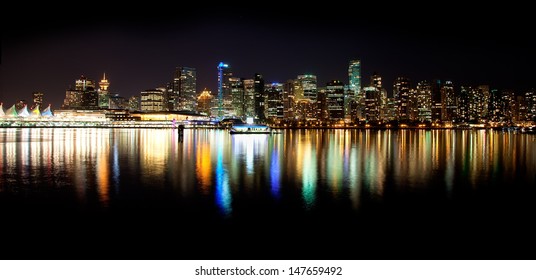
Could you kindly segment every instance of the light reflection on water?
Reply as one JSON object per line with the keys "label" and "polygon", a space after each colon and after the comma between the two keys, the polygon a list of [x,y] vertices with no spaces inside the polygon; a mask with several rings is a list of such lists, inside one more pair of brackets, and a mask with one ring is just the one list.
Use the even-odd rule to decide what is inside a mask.
{"label": "light reflection on water", "polygon": [[[291,130],[275,135],[230,135],[224,130],[186,130],[181,142],[173,129],[48,129],[44,128],[18,129],[0,129],[0,192],[53,193],[59,190],[74,195],[68,198],[95,208],[121,207],[121,203],[132,198],[141,200],[150,197],[155,205],[160,204],[161,196],[167,199],[195,197],[212,200],[220,213],[227,218],[234,215],[238,206],[269,197],[275,207],[281,202],[300,206],[305,211],[325,207],[335,201],[358,210],[364,201],[382,201],[387,192],[398,194],[433,190],[443,194],[446,199],[454,198],[459,191],[467,187],[474,190],[491,186],[506,188],[510,182],[523,182],[528,185],[536,185],[536,169],[535,136],[486,130]],[[164,207],[174,207],[172,203]]]}

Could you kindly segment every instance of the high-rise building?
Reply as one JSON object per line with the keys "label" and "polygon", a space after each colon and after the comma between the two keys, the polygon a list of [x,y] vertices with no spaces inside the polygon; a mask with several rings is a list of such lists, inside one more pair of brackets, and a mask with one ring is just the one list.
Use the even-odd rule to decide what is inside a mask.
{"label": "high-rise building", "polygon": [[43,100],[43,96],[45,95],[41,92],[33,92],[32,95],[33,102],[36,107],[42,108]]}
{"label": "high-rise building", "polygon": [[530,121],[536,121],[536,95],[534,89],[531,89],[525,93],[525,97],[527,104],[527,120]]}
{"label": "high-rise building", "polygon": [[442,106],[442,101],[441,90],[442,84],[441,80],[437,79],[434,79],[431,85],[431,120],[435,122],[441,120]]}
{"label": "high-rise building", "polygon": [[483,122],[488,118],[489,86],[484,85],[479,87],[471,86],[462,86],[458,97],[457,108],[458,120],[464,122],[478,123]]}
{"label": "high-rise building", "polygon": [[[316,112],[315,116],[315,120],[324,121],[329,121],[328,102],[327,95],[327,91],[325,87],[318,87],[317,90],[317,98],[315,104]],[[313,118],[309,118],[310,121]]]}
{"label": "high-rise building", "polygon": [[234,77],[230,77],[228,81],[229,81],[229,86],[231,93],[231,108],[229,111],[231,116],[239,117],[240,118],[244,116],[244,87],[242,81],[242,79]]}
{"label": "high-rise building", "polygon": [[521,123],[527,121],[527,103],[524,95],[516,95],[515,98],[515,104],[513,117],[513,121]]}
{"label": "high-rise building", "polygon": [[441,113],[441,121],[447,121],[451,122],[456,119],[457,105],[456,96],[453,85],[452,81],[445,81],[442,85],[440,90],[441,94],[441,104],[442,108]]}
{"label": "high-rise building", "polygon": [[103,77],[100,81],[99,83],[98,96],[98,107],[101,108],[109,108],[109,100],[110,96],[108,90],[110,84],[108,80],[106,78],[105,73],[103,73]]}
{"label": "high-rise building", "polygon": [[375,86],[363,87],[365,105],[364,112],[364,116],[365,120],[370,121],[378,121],[382,119],[380,119],[381,103],[381,95],[378,88],[374,87]]}
{"label": "high-rise building", "polygon": [[62,106],[63,109],[74,109],[91,110],[98,109],[98,94],[95,88],[95,81],[88,79],[82,75],[79,79],[75,81],[75,89],[68,89]]}
{"label": "high-rise building", "polygon": [[326,96],[327,110],[329,119],[335,121],[344,119],[345,115],[344,110],[344,85],[341,81],[337,80],[333,80],[328,82],[326,86]]}
{"label": "high-rise building", "polygon": [[284,88],[282,83],[272,83],[265,86],[265,93],[267,94],[267,98],[265,115],[267,119],[273,122],[277,120],[281,120],[283,117],[283,104],[282,100]]}
{"label": "high-rise building", "polygon": [[410,99],[409,101],[410,93],[410,79],[403,77],[397,77],[393,86],[393,97],[394,97],[397,110],[397,118],[401,121],[408,121],[410,116]]}
{"label": "high-rise building", "polygon": [[317,119],[318,115],[317,108],[318,103],[317,100],[318,99],[317,78],[315,75],[305,74],[307,75],[298,75],[296,80],[294,82],[294,91],[295,107],[293,110],[297,119],[301,119],[312,120]]}
{"label": "high-rise building", "polygon": [[468,92],[464,94],[466,94],[468,99],[467,108],[467,121],[474,123],[478,122],[483,116],[483,109],[484,107],[483,102],[484,96],[483,98],[483,93],[478,87],[470,86],[466,86],[465,89]]}
{"label": "high-rise building", "polygon": [[352,119],[352,104],[357,100],[357,96],[349,86],[350,85],[345,85],[344,88],[344,109],[345,119],[350,120]]}
{"label": "high-rise building", "polygon": [[108,80],[106,78],[105,73],[103,73],[103,77],[99,83],[99,87],[101,91],[107,92],[110,84]]}
{"label": "high-rise building", "polygon": [[395,97],[388,97],[384,106],[384,114],[383,119],[389,121],[393,121],[398,119],[398,112],[397,101],[393,98]]}
{"label": "high-rise building", "polygon": [[254,76],[254,104],[255,118],[258,122],[263,123],[266,121],[265,112],[265,99],[264,87],[265,85],[263,77],[261,74],[255,73]]}
{"label": "high-rise building", "polygon": [[490,94],[490,89],[489,85],[479,85],[478,88],[479,93],[481,96],[481,98],[479,106],[481,112],[480,117],[481,121],[485,121],[489,120],[489,114]]}
{"label": "high-rise building", "polygon": [[75,81],[75,90],[87,91],[91,91],[95,90],[95,84],[94,80],[88,79],[83,75],[82,74],[81,78]]}
{"label": "high-rise building", "polygon": [[232,97],[230,88],[229,79],[232,75],[231,69],[227,63],[220,62],[217,67],[218,71],[218,118],[222,119],[225,116],[230,116],[231,114],[230,110],[232,110]]}
{"label": "high-rise building", "polygon": [[376,88],[378,96],[378,104],[379,116],[379,120],[382,120],[386,118],[387,93],[385,89],[382,84],[382,77],[378,74],[375,71],[371,77],[370,83],[370,87],[372,87]]}
{"label": "high-rise building", "polygon": [[295,98],[295,84],[294,80],[289,80],[284,84],[283,99],[283,111],[284,119],[285,119],[289,120],[294,118]]}
{"label": "high-rise building", "polygon": [[428,81],[422,81],[417,84],[417,105],[418,113],[417,120],[423,122],[432,122],[432,87]]}
{"label": "high-rise building", "polygon": [[161,88],[155,89],[149,89],[141,92],[140,109],[143,112],[156,112],[165,111],[167,107],[165,103],[164,94],[165,89]]}
{"label": "high-rise building", "polygon": [[359,102],[355,99],[351,100],[350,100],[348,105],[349,111],[349,117],[351,122],[358,122],[360,118],[360,111]]}
{"label": "high-rise building", "polygon": [[503,117],[503,121],[507,121],[508,122],[513,120],[514,113],[515,109],[515,94],[512,90],[508,89],[503,89],[501,92],[501,114]]}
{"label": "high-rise building", "polygon": [[418,91],[414,88],[410,88],[409,92],[409,96],[408,100],[409,100],[408,104],[409,110],[409,120],[412,121],[417,121],[419,118],[419,105],[418,101],[419,101],[418,95]]}
{"label": "high-rise building", "polygon": [[359,60],[351,60],[349,64],[348,72],[349,78],[349,89],[354,93],[355,97],[360,94],[361,90],[361,61]]}
{"label": "high-rise building", "polygon": [[253,79],[242,79],[243,91],[244,91],[243,102],[244,102],[243,107],[243,114],[246,118],[249,117],[255,118],[256,114],[255,113],[255,80]]}
{"label": "high-rise building", "polygon": [[489,117],[490,121],[495,122],[500,122],[502,121],[504,117],[502,115],[502,101],[501,92],[497,89],[491,89],[490,91],[489,112]]}
{"label": "high-rise building", "polygon": [[306,74],[304,75],[300,75],[297,77],[297,81],[298,81],[301,87],[302,92],[298,93],[297,99],[308,99],[312,101],[316,101],[317,97],[317,77],[314,75]]}
{"label": "high-rise building", "polygon": [[173,106],[173,110],[180,110],[195,111],[197,107],[196,80],[196,69],[191,67],[177,67],[174,74],[172,94],[168,98],[168,103]]}
{"label": "high-rise building", "polygon": [[382,79],[380,75],[377,73],[375,71],[371,77],[370,86],[372,87],[374,87],[379,90],[380,92],[383,87],[382,86]]}
{"label": "high-rise building", "polygon": [[180,67],[176,67],[174,72],[173,75],[173,79],[167,86],[166,92],[164,98],[165,98],[166,108],[168,110],[179,110],[182,106],[183,104],[181,102],[180,98],[180,94],[181,80],[180,81],[181,74]]}
{"label": "high-rise building", "polygon": [[472,92],[472,88],[469,86],[461,86],[460,88],[460,92],[457,96],[457,102],[456,122],[468,122],[470,119],[470,95]]}

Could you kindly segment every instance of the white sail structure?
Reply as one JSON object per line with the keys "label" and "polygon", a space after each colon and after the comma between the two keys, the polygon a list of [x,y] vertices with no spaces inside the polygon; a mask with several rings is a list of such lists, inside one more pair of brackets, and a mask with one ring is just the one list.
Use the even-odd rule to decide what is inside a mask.
{"label": "white sail structure", "polygon": [[3,107],[3,103],[0,103],[0,117],[4,117],[5,115],[5,113]]}
{"label": "white sail structure", "polygon": [[26,117],[30,116],[29,111],[28,113],[27,105],[23,105],[25,106],[18,112],[18,116],[22,117]]}

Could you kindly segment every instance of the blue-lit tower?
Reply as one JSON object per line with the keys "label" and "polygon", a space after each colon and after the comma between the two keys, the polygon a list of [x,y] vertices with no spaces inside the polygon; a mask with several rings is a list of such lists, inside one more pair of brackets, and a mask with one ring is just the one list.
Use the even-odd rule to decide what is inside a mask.
{"label": "blue-lit tower", "polygon": [[223,104],[225,80],[225,69],[229,68],[228,64],[226,64],[222,62],[220,62],[218,66],[218,118],[221,119],[223,118]]}
{"label": "blue-lit tower", "polygon": [[349,78],[349,89],[354,92],[353,93],[356,98],[360,93],[361,91],[361,64],[360,60],[355,59],[357,60],[351,60],[349,64],[348,72]]}

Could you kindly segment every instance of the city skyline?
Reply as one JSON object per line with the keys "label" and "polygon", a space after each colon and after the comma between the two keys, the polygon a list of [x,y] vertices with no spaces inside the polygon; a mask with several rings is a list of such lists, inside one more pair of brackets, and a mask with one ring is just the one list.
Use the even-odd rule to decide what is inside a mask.
{"label": "city skyline", "polygon": [[[513,30],[520,32],[528,31],[527,19],[522,16],[503,16],[501,22],[482,19],[503,15],[497,9],[484,9],[481,13],[455,14],[455,7],[448,8],[438,14],[420,16],[426,24],[401,21],[402,14],[378,21],[368,14],[352,17],[348,11],[333,12],[329,7],[325,14],[318,10],[292,17],[291,12],[271,14],[268,10],[234,9],[230,7],[219,12],[194,10],[191,14],[180,18],[150,16],[146,18],[103,16],[98,23],[64,23],[52,20],[43,22],[39,30],[13,24],[9,27],[3,27],[0,72],[0,100],[6,104],[13,104],[22,97],[30,101],[32,92],[44,92],[44,103],[59,107],[72,80],[82,75],[98,80],[105,71],[109,78],[111,91],[127,98],[147,89],[163,86],[172,79],[176,67],[183,66],[197,68],[197,94],[205,88],[217,93],[217,64],[222,61],[232,66],[235,77],[251,78],[256,73],[262,74],[267,82],[283,82],[302,74],[312,74],[318,77],[318,86],[325,86],[330,80],[339,80],[348,85],[348,61],[361,59],[362,85],[366,85],[370,76],[375,72],[382,76],[389,93],[396,78],[400,76],[407,77],[414,82],[437,79],[454,81],[455,85],[475,85],[486,84],[499,89],[509,88],[519,93],[534,87],[531,69],[535,62],[534,39],[528,36],[518,36]],[[446,19],[452,19],[453,14],[462,26],[450,25]],[[418,12],[402,10],[409,16],[419,16]],[[36,17],[29,22],[40,22],[40,17]]]}

